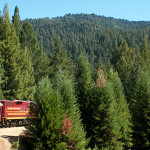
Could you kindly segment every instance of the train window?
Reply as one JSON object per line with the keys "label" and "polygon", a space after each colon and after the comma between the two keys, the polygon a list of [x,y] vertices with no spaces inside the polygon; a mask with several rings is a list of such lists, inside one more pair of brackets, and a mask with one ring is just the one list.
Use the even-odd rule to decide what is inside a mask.
{"label": "train window", "polygon": [[7,102],[7,106],[13,106],[13,102]]}
{"label": "train window", "polygon": [[30,106],[30,103],[26,103],[26,106]]}
{"label": "train window", "polygon": [[21,106],[21,111],[25,111],[25,106]]}
{"label": "train window", "polygon": [[16,103],[17,105],[21,105],[23,103],[21,101],[17,101]]}

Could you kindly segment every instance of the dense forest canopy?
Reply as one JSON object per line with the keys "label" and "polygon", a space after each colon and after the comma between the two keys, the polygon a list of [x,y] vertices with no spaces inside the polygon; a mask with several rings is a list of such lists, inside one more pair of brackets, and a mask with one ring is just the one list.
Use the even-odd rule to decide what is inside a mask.
{"label": "dense forest canopy", "polygon": [[97,64],[100,58],[104,60],[102,61],[108,62],[108,59],[112,59],[112,54],[116,48],[120,45],[122,40],[125,39],[130,47],[135,49],[137,53],[141,48],[144,38],[149,39],[150,34],[149,30],[150,22],[143,21],[137,22],[111,18],[109,17],[99,16],[92,14],[91,15],[85,14],[78,14],[74,15],[72,14],[68,14],[63,17],[59,17],[51,19],[50,18],[34,19],[30,19],[29,21],[33,26],[39,42],[43,47],[45,51],[52,53],[54,38],[58,35],[60,36],[64,49],[68,49],[68,55],[75,60],[78,55],[82,52],[87,54],[89,58],[90,63]]}
{"label": "dense forest canopy", "polygon": [[1,99],[16,99],[33,100],[38,105],[31,109],[31,113],[34,113],[35,118],[30,119],[27,126],[26,137],[23,142],[27,149],[60,150],[72,149],[77,150],[99,150],[123,150],[127,149],[140,150],[145,150],[150,149],[150,49],[150,29],[149,31],[150,22],[135,22],[96,15],[78,14],[74,15],[70,14],[64,16],[51,19],[47,18],[39,19],[20,20],[19,9],[16,5],[12,21],[9,16],[7,3],[4,8],[4,12],[0,19],[0,95]]}

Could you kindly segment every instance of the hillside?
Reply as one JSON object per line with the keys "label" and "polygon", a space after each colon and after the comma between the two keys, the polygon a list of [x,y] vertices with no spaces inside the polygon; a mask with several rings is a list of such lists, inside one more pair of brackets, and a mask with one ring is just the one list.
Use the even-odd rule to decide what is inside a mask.
{"label": "hillside", "polygon": [[127,43],[128,43],[129,47],[133,48],[137,51],[139,50],[143,41],[145,37],[149,37],[149,31],[148,27],[150,26],[150,22],[141,21],[139,22],[123,20],[124,19],[115,19],[110,17],[98,16],[93,14],[89,15],[85,14],[78,14],[74,15],[68,14],[63,17],[59,17],[51,19],[50,18],[32,19],[29,20],[31,24],[32,24],[37,35],[38,40],[45,50],[51,53],[53,52],[54,43],[54,39],[59,35],[61,37],[62,45],[65,47],[63,48],[68,50],[68,55],[75,60],[78,55],[82,52],[87,54],[91,63],[94,64],[98,62],[100,57],[106,62],[110,59],[113,51],[119,46],[122,39],[126,39]]}
{"label": "hillside", "polygon": [[[63,17],[28,20],[22,22],[19,15],[19,10],[16,5],[12,22],[9,16],[8,5],[6,4],[4,8],[4,13],[0,18],[0,99],[17,100],[30,100],[34,101],[30,112],[32,117],[28,121],[26,128],[26,132],[22,140],[18,139],[21,147],[25,145],[31,150],[40,149],[48,149],[62,150],[66,149],[85,150],[108,149],[115,150],[132,149],[130,150],[145,149],[150,149],[150,90],[150,37],[149,22],[133,22],[100,16],[83,14],[75,15],[69,14]],[[2,115],[1,124],[14,123],[20,121],[22,118],[13,119],[10,117],[6,119]],[[3,137],[7,138],[3,134],[0,142],[5,143]],[[25,111],[29,114],[29,110],[21,108],[21,110]],[[18,140],[17,142],[12,144],[18,144]],[[6,149],[5,147],[0,149]]]}

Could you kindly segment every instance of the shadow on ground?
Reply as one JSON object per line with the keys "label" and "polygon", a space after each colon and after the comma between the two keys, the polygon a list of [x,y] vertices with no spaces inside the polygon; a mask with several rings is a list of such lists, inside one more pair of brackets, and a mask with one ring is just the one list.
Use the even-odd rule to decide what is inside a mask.
{"label": "shadow on ground", "polygon": [[[22,135],[18,136],[10,136],[4,135],[0,137],[4,138],[9,139],[7,140],[11,143],[12,147],[13,150],[29,150],[30,149],[26,141],[27,141],[27,138],[26,137]],[[17,143],[18,141],[18,149],[17,147],[13,147],[14,143]]]}

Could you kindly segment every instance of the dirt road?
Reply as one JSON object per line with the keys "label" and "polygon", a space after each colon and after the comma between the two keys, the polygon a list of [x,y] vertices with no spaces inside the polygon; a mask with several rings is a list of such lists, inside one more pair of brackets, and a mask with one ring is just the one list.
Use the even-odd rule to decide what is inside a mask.
{"label": "dirt road", "polygon": [[26,129],[23,127],[12,127],[10,128],[0,128],[0,150],[12,150],[11,145],[13,142],[14,141],[19,137],[19,135]]}

